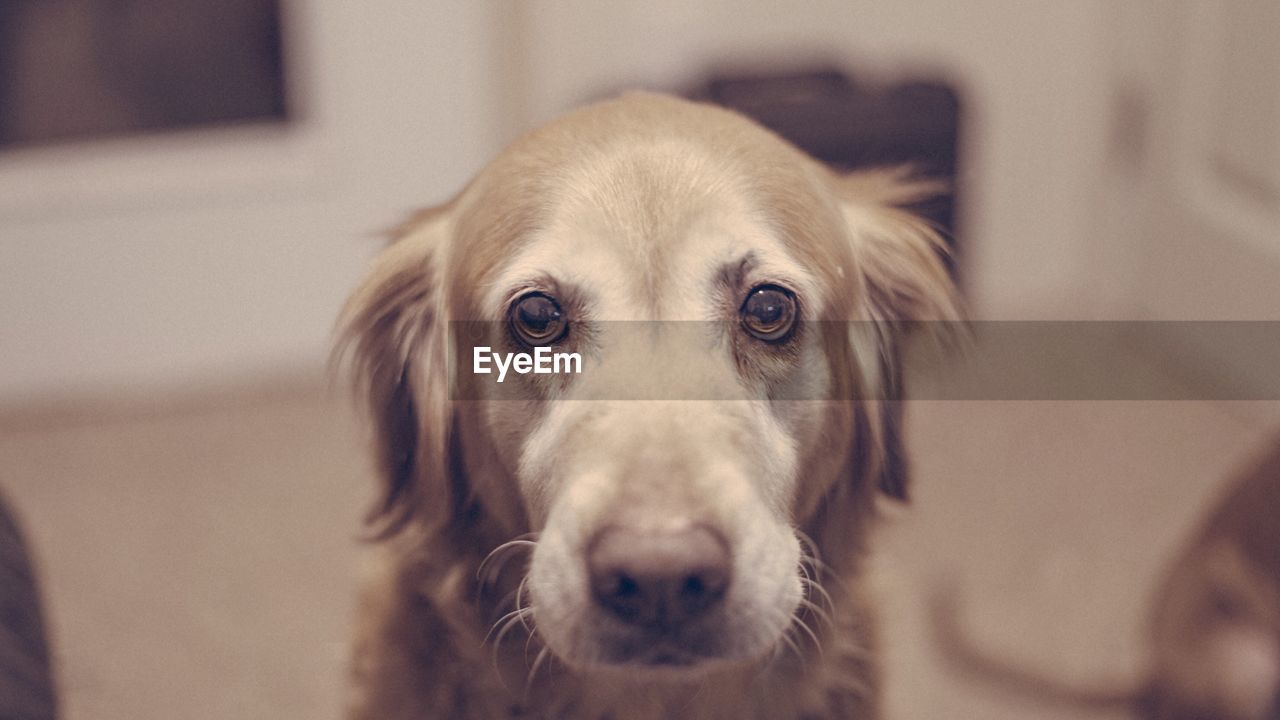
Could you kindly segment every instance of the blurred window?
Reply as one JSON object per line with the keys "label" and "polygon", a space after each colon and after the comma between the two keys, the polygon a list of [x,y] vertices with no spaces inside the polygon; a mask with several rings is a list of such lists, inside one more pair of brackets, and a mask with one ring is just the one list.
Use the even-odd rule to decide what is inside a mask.
{"label": "blurred window", "polygon": [[283,121],[288,118],[282,42],[280,0],[0,0],[0,148],[189,128],[230,123]]}

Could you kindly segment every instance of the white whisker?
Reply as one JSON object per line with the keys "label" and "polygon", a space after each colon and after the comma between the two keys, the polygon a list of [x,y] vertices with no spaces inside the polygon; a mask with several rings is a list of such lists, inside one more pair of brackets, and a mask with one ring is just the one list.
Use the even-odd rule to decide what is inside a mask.
{"label": "white whisker", "polygon": [[800,607],[812,614],[820,620],[826,623],[829,629],[835,629],[834,619],[831,614],[810,600],[802,598],[800,601]]}
{"label": "white whisker", "polygon": [[813,580],[802,580],[806,587],[806,597],[812,597],[812,593],[816,593],[821,596],[821,599],[829,610],[834,612],[835,606],[834,600],[820,582]]}
{"label": "white whisker", "polygon": [[772,612],[781,618],[788,619],[787,624],[783,633],[780,637],[780,641],[786,645],[800,662],[803,669],[807,672],[807,658],[802,649],[792,636],[795,625],[797,619],[795,615],[788,615],[782,611],[774,609]]}
{"label": "white whisker", "polygon": [[527,549],[531,551],[537,546],[536,534],[530,533],[500,544],[489,552],[477,567],[476,578],[484,586],[491,584],[501,572],[512,555],[512,551],[519,549]]}
{"label": "white whisker", "polygon": [[533,663],[528,674],[525,685],[525,697],[527,698],[532,688],[533,682],[539,670],[544,662],[550,655],[550,647],[544,647],[538,654]]}
{"label": "white whisker", "polygon": [[[493,638],[495,647],[500,644],[502,638],[509,629],[515,624],[521,622],[522,615],[530,611],[525,608],[518,608],[505,614],[498,619],[483,640],[481,644],[486,644]],[[498,633],[496,637],[493,636],[496,631]]]}
{"label": "white whisker", "polygon": [[824,650],[818,637],[810,627],[797,615],[792,615],[792,626],[797,627],[807,635],[813,643],[819,655],[823,655]]}
{"label": "white whisker", "polygon": [[524,593],[528,580],[527,576],[522,579],[517,588],[516,593],[516,604],[517,608],[524,607],[528,612],[521,615],[521,622],[524,626],[527,632],[532,634],[533,629],[526,618],[532,616],[532,605],[525,605],[524,600]]}

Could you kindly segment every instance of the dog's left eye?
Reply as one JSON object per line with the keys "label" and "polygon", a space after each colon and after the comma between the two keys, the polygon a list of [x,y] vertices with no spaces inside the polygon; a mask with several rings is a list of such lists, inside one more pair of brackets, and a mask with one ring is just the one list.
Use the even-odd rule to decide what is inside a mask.
{"label": "dog's left eye", "polygon": [[568,331],[568,323],[558,302],[549,295],[539,292],[534,292],[523,296],[513,303],[509,312],[509,325],[512,332],[518,340],[529,346],[549,345],[561,339]]}
{"label": "dog's left eye", "polygon": [[792,292],[776,285],[762,285],[754,288],[748,293],[741,307],[740,312],[743,327],[752,335],[761,340],[768,342],[779,342],[789,337],[797,318],[796,301]]}

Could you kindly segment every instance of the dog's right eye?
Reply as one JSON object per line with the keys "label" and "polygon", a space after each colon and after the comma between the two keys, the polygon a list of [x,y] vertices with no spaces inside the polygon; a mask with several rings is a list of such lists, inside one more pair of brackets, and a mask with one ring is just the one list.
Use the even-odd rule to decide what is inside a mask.
{"label": "dog's right eye", "polygon": [[568,323],[560,306],[554,298],[541,292],[533,292],[520,297],[511,307],[509,314],[509,325],[513,334],[518,341],[530,346],[549,345],[563,338],[568,329]]}
{"label": "dog's right eye", "polygon": [[766,342],[773,343],[781,342],[789,337],[797,319],[797,311],[795,297],[790,291],[775,285],[763,285],[753,288],[747,295],[740,310],[742,325],[753,336]]}

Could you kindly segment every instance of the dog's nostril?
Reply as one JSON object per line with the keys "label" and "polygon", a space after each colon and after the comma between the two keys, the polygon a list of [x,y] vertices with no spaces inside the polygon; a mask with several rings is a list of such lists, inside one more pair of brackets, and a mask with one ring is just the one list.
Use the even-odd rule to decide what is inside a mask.
{"label": "dog's nostril", "polygon": [[704,567],[695,574],[686,575],[680,589],[680,593],[682,597],[691,602],[711,602],[719,599],[727,589],[728,581],[727,567]]}
{"label": "dog's nostril", "polygon": [[671,629],[702,615],[718,605],[726,594],[730,579],[730,559],[727,544],[719,534],[699,525],[689,529],[671,533],[646,533],[622,527],[609,528],[599,534],[589,548],[587,562],[594,599],[598,605],[622,621],[655,629]]}
{"label": "dog's nostril", "polygon": [[640,593],[639,583],[634,579],[624,574],[617,577],[614,592],[617,597],[624,598],[637,597]]}
{"label": "dog's nostril", "polygon": [[682,594],[686,597],[691,598],[696,598],[701,597],[707,592],[706,585],[699,576],[688,576],[685,580],[682,590]]}
{"label": "dog's nostril", "polygon": [[699,573],[686,576],[679,589],[679,597],[673,600],[678,606],[678,612],[684,617],[691,617],[702,613],[714,605],[723,597],[728,584],[728,574],[719,568],[704,568]]}

